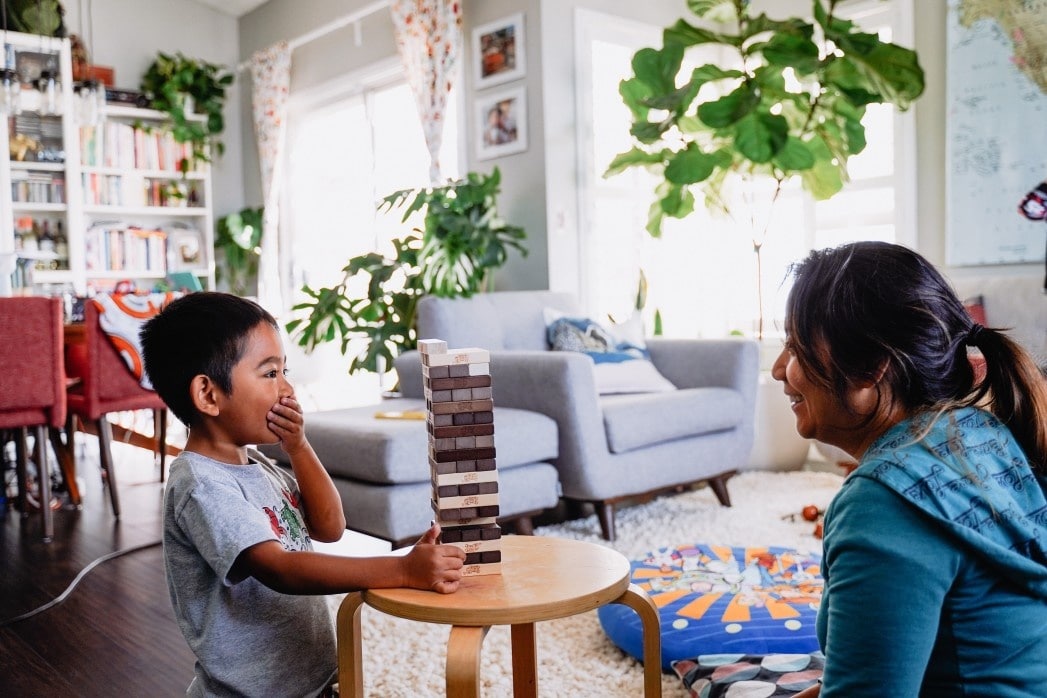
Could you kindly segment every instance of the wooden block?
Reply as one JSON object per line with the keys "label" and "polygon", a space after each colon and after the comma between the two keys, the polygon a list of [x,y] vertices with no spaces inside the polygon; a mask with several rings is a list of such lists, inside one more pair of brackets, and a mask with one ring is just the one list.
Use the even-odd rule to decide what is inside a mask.
{"label": "wooden block", "polygon": [[[481,471],[476,471],[474,464],[473,470],[462,472],[450,471],[445,473],[436,471],[435,470],[431,478],[435,485],[457,485],[473,483],[498,483],[498,474],[497,470]],[[440,466],[450,466],[454,467],[457,463],[450,463],[446,464],[436,464]]]}
{"label": "wooden block", "polygon": [[[456,542],[452,543],[447,541],[442,541],[460,548],[465,552],[467,561],[469,560],[469,556],[485,553],[501,553],[501,542],[500,538],[495,540],[479,540]],[[483,563],[483,556],[481,555],[476,559],[476,563]],[[500,562],[500,556],[497,560],[491,559],[490,562]]]}
{"label": "wooden block", "polygon": [[501,561],[501,552],[499,548],[498,550],[492,550],[469,553],[467,553],[465,563],[466,566],[472,565],[497,563]]}
{"label": "wooden block", "polygon": [[431,503],[435,515],[442,525],[446,522],[453,524],[457,521],[457,525],[474,525],[483,520],[495,521],[500,512],[498,505],[488,505],[477,507],[440,508],[434,499]]}
{"label": "wooden block", "polygon": [[[479,436],[472,437],[474,441],[474,447],[481,448],[494,447],[494,435],[481,435]],[[456,447],[457,445],[457,438],[456,440]]]}
{"label": "wooden block", "polygon": [[488,525],[450,527],[442,530],[441,538],[441,542],[454,544],[455,543],[485,541],[500,541],[501,535],[501,528],[496,524],[486,524]]}
{"label": "wooden block", "polygon": [[443,354],[447,353],[447,342],[437,339],[421,339],[417,341],[417,350],[424,356],[435,354]]}
{"label": "wooden block", "polygon": [[495,459],[496,455],[494,448],[441,450],[435,450],[430,447],[430,458],[439,462]]}
{"label": "wooden block", "polygon": [[430,367],[423,364],[423,377],[427,377],[431,379],[444,379],[450,377],[449,367],[445,366],[438,366]]}
{"label": "wooden block", "polygon": [[489,386],[487,387],[472,388],[471,400],[491,399],[493,396],[493,389]]}
{"label": "wooden block", "polygon": [[[479,495],[488,495],[497,494],[499,490],[496,471],[492,471],[488,473],[473,473],[451,474],[451,477],[434,474],[431,478],[434,498],[442,500],[451,497],[461,497]],[[458,479],[461,475],[474,475],[474,479]]]}
{"label": "wooden block", "polygon": [[463,436],[481,436],[494,434],[494,425],[490,424],[453,426],[435,426],[431,422],[426,424],[429,432],[434,438],[453,438]]}
{"label": "wooden block", "polygon": [[[435,501],[441,511],[448,510],[455,510],[464,511],[468,509],[472,509],[489,506],[497,506],[499,502],[499,494],[496,492],[492,494],[476,494],[464,496],[454,496],[440,497]],[[457,489],[463,486],[447,486]],[[469,514],[475,517],[479,512]]]}
{"label": "wooden block", "polygon": [[[439,463],[430,459],[430,466],[433,472],[439,476],[455,474],[457,473],[457,463],[453,462]],[[474,466],[474,473],[475,471],[475,464]]]}
{"label": "wooden block", "polygon": [[462,576],[467,577],[501,574],[501,562],[496,563],[468,565],[462,568]]}
{"label": "wooden block", "polygon": [[459,389],[450,390],[451,400],[458,401],[469,401],[473,399],[473,390],[469,388],[463,388]]}
{"label": "wooden block", "polygon": [[494,458],[488,458],[486,459],[479,459],[475,461],[474,470],[477,471],[491,471],[496,470],[496,463]]}
{"label": "wooden block", "polygon": [[[493,411],[482,411],[484,412],[476,412],[473,417],[473,423],[478,424],[489,424],[493,423]],[[489,402],[487,401],[473,401],[476,402]],[[493,401],[492,403],[492,410],[493,410]]]}
{"label": "wooden block", "polygon": [[[427,390],[424,391],[424,397],[429,401],[434,403],[441,402],[448,402],[459,399],[453,396],[456,391],[448,390]],[[471,390],[470,393],[469,397],[471,397]]]}
{"label": "wooden block", "polygon": [[471,376],[490,375],[490,370],[489,363],[475,363],[469,364],[468,371],[468,375]]}
{"label": "wooden block", "polygon": [[454,415],[449,414],[445,415],[431,415],[430,421],[434,427],[438,427],[453,426],[454,422]]}
{"label": "wooden block", "polygon": [[438,366],[463,365],[478,363],[489,364],[490,358],[490,351],[478,348],[465,348],[463,349],[450,350],[440,354],[428,354],[429,364],[432,367]]}
{"label": "wooden block", "polygon": [[[453,448],[458,449],[468,449],[477,447],[477,436],[460,436],[449,440],[453,441]],[[486,447],[492,447],[493,443],[484,445]],[[493,436],[488,438],[493,441]]]}
{"label": "wooden block", "polygon": [[456,445],[457,439],[453,438],[443,438],[439,439],[433,439],[431,443],[433,449],[437,451],[452,451],[456,449]]}
{"label": "wooden block", "polygon": [[[434,414],[448,414],[471,413],[489,412],[493,410],[493,400],[489,399],[486,400],[452,401],[450,402],[432,403],[431,410]],[[493,415],[491,420],[493,423]]]}
{"label": "wooden block", "polygon": [[456,364],[448,367],[448,376],[457,378],[462,377],[467,377],[471,375],[470,368],[471,364]]}
{"label": "wooden block", "polygon": [[480,376],[471,376],[456,378],[444,378],[430,379],[432,390],[472,388],[491,387],[491,379],[490,375],[482,375]]}
{"label": "wooden block", "polygon": [[[475,518],[446,522],[441,522],[442,531],[447,531],[462,528],[472,528],[495,525],[498,523],[496,517],[479,517]],[[434,508],[434,514],[439,510]]]}
{"label": "wooden block", "polygon": [[465,413],[454,414],[452,417],[452,422],[454,426],[461,426],[474,425],[475,423],[475,413],[467,412]]}

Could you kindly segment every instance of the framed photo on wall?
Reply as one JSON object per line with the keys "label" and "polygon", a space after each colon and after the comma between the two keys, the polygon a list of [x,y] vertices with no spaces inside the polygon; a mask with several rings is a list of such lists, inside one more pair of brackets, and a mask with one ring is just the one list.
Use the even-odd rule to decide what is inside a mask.
{"label": "framed photo on wall", "polygon": [[526,62],[524,40],[524,13],[518,13],[502,19],[474,28],[472,34],[473,61],[475,68],[475,89],[482,89],[523,77],[525,73]]}
{"label": "framed photo on wall", "polygon": [[488,159],[525,151],[527,147],[526,87],[521,86],[478,96],[476,100],[477,159]]}

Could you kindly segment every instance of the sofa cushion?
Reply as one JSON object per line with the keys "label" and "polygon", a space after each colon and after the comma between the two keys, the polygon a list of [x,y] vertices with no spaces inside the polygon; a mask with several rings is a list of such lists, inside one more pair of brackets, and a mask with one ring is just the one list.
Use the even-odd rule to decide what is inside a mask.
{"label": "sofa cushion", "polygon": [[[378,419],[375,412],[408,411],[425,411],[425,400],[399,398],[368,406],[310,413],[305,420],[306,435],[320,460],[331,475],[380,484],[392,484],[414,482],[429,482],[428,439],[425,420],[415,419]],[[499,470],[556,458],[558,454],[558,435],[555,421],[545,415],[524,410],[496,407],[494,413],[496,463]],[[262,449],[266,454],[281,460],[287,460],[275,446],[276,451]]]}
{"label": "sofa cushion", "polygon": [[608,446],[612,453],[622,453],[671,440],[731,429],[741,425],[743,421],[743,399],[739,392],[728,388],[695,388],[669,392],[602,396],[600,401]]}

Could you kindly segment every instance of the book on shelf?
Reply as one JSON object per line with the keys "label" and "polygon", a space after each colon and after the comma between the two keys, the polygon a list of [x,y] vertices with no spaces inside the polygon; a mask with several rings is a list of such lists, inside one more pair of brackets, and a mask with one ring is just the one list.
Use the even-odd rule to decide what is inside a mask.
{"label": "book on shelf", "polygon": [[90,271],[123,271],[157,273],[165,273],[167,266],[167,233],[161,229],[145,229],[120,223],[104,222],[92,225],[85,233],[85,254],[86,268]]}

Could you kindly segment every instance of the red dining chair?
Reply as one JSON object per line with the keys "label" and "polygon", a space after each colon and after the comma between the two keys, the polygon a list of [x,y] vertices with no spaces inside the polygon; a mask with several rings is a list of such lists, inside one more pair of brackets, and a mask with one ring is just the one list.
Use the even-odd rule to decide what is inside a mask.
{"label": "red dining chair", "polygon": [[39,496],[43,522],[43,540],[48,543],[53,537],[53,515],[51,507],[51,484],[47,449],[49,428],[60,429],[65,421],[67,405],[63,349],[63,313],[61,299],[40,297],[2,297],[0,301],[0,383],[0,429],[13,430],[16,434],[17,463],[23,516],[27,514],[27,439],[29,426],[35,429],[34,459],[38,469]]}
{"label": "red dining chair", "polygon": [[164,480],[166,451],[167,407],[154,391],[144,388],[133,374],[99,323],[100,308],[97,302],[90,300],[85,303],[85,315],[82,342],[67,344],[67,363],[70,376],[80,380],[69,387],[67,396],[70,419],[75,416],[97,433],[102,477],[108,488],[114,516],[120,517],[119,499],[112,453],[112,426],[105,415],[116,412],[148,409],[153,411],[154,429],[152,443],[154,455],[159,453],[160,481]]}

